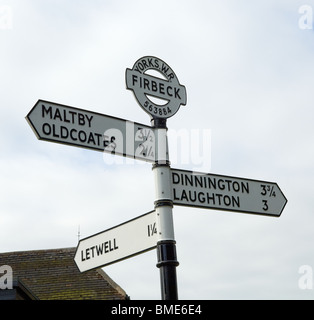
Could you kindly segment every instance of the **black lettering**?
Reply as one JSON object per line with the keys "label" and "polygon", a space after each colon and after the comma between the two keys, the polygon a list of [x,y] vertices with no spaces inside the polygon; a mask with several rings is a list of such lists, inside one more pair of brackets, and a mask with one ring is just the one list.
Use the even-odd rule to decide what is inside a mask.
{"label": "black lettering", "polygon": [[201,193],[198,193],[198,201],[202,203],[206,202],[205,201],[205,196],[203,192],[199,192]]}
{"label": "black lettering", "polygon": [[268,207],[267,200],[262,200],[264,204],[263,209],[265,211],[269,210],[268,209]]}
{"label": "black lettering", "polygon": [[164,88],[164,84],[163,83],[159,83],[159,92],[164,95],[165,93]]}
{"label": "black lettering", "polygon": [[62,126],[61,125],[60,130],[61,138],[65,139],[68,138],[69,134],[68,129],[66,127]]}
{"label": "black lettering", "polygon": [[109,242],[109,250],[110,252],[114,250],[112,246],[111,245],[111,240],[107,241]]}
{"label": "black lettering", "polygon": [[142,63],[140,62],[138,63],[138,67],[142,72],[144,69],[144,67]]}
{"label": "black lettering", "polygon": [[56,132],[56,128],[54,124],[53,124],[52,128],[53,128],[52,132],[53,130],[53,137],[55,137],[59,138],[60,137]]}
{"label": "black lettering", "polygon": [[66,111],[64,108],[63,113],[64,113],[63,118],[64,118],[63,121],[69,123],[71,122],[69,121],[71,120],[67,119],[66,115]]}
{"label": "black lettering", "polygon": [[84,114],[79,113],[78,116],[78,124],[84,126],[85,124],[85,119]]}
{"label": "black lettering", "polygon": [[89,126],[90,128],[91,126],[91,122],[93,118],[93,116],[89,117],[87,116],[89,115],[85,115],[87,120],[88,120]]}
{"label": "black lettering", "polygon": [[113,239],[114,243],[114,250],[117,250],[119,248],[116,244],[116,239],[115,238]]}
{"label": "black lettering", "polygon": [[148,58],[148,63],[150,67],[154,67],[153,63],[152,62],[152,58]]}
{"label": "black lettering", "polygon": [[171,97],[174,95],[169,92],[172,88],[171,86],[167,86],[167,89],[166,90],[168,95]]}
{"label": "black lettering", "polygon": [[152,87],[152,91],[155,92],[157,91],[157,83],[156,82],[152,80],[151,87]]}
{"label": "black lettering", "polygon": [[202,188],[203,188],[203,180],[201,176],[195,176],[195,187],[199,186],[198,185]]}
{"label": "black lettering", "polygon": [[186,174],[185,177],[185,184],[186,186],[189,185],[193,187],[193,176],[188,177],[190,176]]}
{"label": "black lettering", "polygon": [[146,60],[143,59],[142,61],[144,68],[148,68],[148,66]]}
{"label": "black lettering", "polygon": [[149,85],[149,80],[144,78],[144,89],[148,88],[146,89],[150,90]]}
{"label": "black lettering", "polygon": [[[191,190],[189,190],[189,200],[193,202],[197,201],[196,200],[196,191],[192,192],[195,194],[192,194]],[[191,196],[193,195],[193,197]]]}
{"label": "black lettering", "polygon": [[91,143],[92,142],[95,146],[96,144],[92,131],[89,135],[88,141],[86,142]]}
{"label": "black lettering", "polygon": [[230,180],[225,180],[226,184],[227,182],[228,187],[228,191],[230,191],[231,190],[230,185],[232,181]]}
{"label": "black lettering", "polygon": [[219,179],[218,182],[218,187],[220,190],[224,190],[225,189],[224,180],[223,179]]}
{"label": "black lettering", "polygon": [[98,256],[103,254],[103,251],[104,247],[103,243],[100,245],[96,246],[96,251]]}
{"label": "black lettering", "polygon": [[221,194],[214,194],[218,197],[219,205],[221,205],[221,199],[223,195]]}
{"label": "black lettering", "polygon": [[109,245],[108,241],[104,243],[105,251],[105,253],[108,253],[109,251]]}
{"label": "black lettering", "polygon": [[226,206],[230,206],[231,202],[231,198],[229,196],[225,195],[223,198],[223,201]]}
{"label": "black lettering", "polygon": [[48,123],[44,123],[42,127],[42,130],[45,135],[50,135],[51,133],[51,127]]}
{"label": "black lettering", "polygon": [[232,187],[235,192],[239,192],[240,188],[240,186],[238,182],[236,181],[235,180],[232,184]]}
{"label": "black lettering", "polygon": [[168,76],[169,81],[172,82],[170,81],[174,78],[174,74],[172,73],[171,72]]}
{"label": "black lettering", "polygon": [[245,190],[248,195],[249,193],[249,184],[246,182],[247,183],[241,182],[241,189],[243,194]]}
{"label": "black lettering", "polygon": [[100,141],[102,140],[100,140],[102,137],[102,135],[97,133],[95,133],[95,135],[97,138],[97,145],[100,146],[101,142]]}
{"label": "black lettering", "polygon": [[134,86],[137,81],[138,76],[137,78],[137,76],[133,74],[132,77],[132,85]]}
{"label": "black lettering", "polygon": [[173,192],[174,200],[180,200],[180,198],[178,198],[176,194],[176,190],[177,189],[173,188]]}
{"label": "black lettering", "polygon": [[185,190],[182,191],[181,200],[186,200],[188,202],[189,201]]}
{"label": "black lettering", "polygon": [[179,174],[178,174],[174,172],[172,172],[172,183],[174,184],[178,184],[180,182],[180,178]]}
{"label": "black lettering", "polygon": [[214,177],[213,180],[209,177],[208,178],[208,183],[209,183],[208,187],[209,189],[213,188],[216,189],[216,180]]}
{"label": "black lettering", "polygon": [[209,193],[207,193],[207,203],[210,204],[212,200],[213,205],[215,205],[215,196],[213,193],[211,197]]}
{"label": "black lettering", "polygon": [[77,113],[78,112],[70,111],[69,110],[69,114],[71,114],[72,118],[72,124],[76,123],[75,122],[75,116]]}
{"label": "black lettering", "polygon": [[94,252],[95,246],[94,246],[90,248],[92,252],[92,258],[94,258]]}
{"label": "black lettering", "polygon": [[170,68],[163,63],[161,69],[162,73],[167,74],[167,73],[169,69]]}
{"label": "black lettering", "polygon": [[174,88],[175,98],[181,99],[180,95],[179,94],[180,88]]}
{"label": "black lettering", "polygon": [[46,113],[47,114],[51,117],[49,118],[52,119],[52,110],[51,105],[47,110],[45,106],[46,105],[42,105],[42,117],[44,118]]}
{"label": "black lettering", "polygon": [[61,122],[62,120],[61,114],[58,108],[56,108],[55,114],[53,119],[56,120],[56,118],[60,118],[59,119]]}
{"label": "black lettering", "polygon": [[233,207],[238,206],[236,207],[240,208],[240,198],[239,197],[235,198],[236,197],[232,196],[232,205]]}
{"label": "black lettering", "polygon": [[73,137],[73,132],[75,132],[76,134],[77,130],[76,129],[72,129],[70,132],[70,136],[73,141],[77,141],[78,139]]}
{"label": "black lettering", "polygon": [[[87,137],[85,132],[83,131],[79,131],[78,137],[81,143],[82,142],[86,142]],[[82,137],[83,134],[83,139]]]}

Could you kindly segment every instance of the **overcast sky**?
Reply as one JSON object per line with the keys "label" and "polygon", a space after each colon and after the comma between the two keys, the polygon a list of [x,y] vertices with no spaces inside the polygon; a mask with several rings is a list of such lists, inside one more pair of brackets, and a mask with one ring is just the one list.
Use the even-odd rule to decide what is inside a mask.
{"label": "overcast sky", "polygon": [[[183,143],[170,138],[170,159],[174,168],[192,170],[276,182],[289,201],[280,218],[193,208],[175,207],[173,211],[178,260],[178,290],[180,299],[314,299],[314,290],[301,290],[299,268],[306,265],[314,269],[314,207],[313,203],[314,159],[314,98],[314,44],[313,21],[304,18],[305,11],[314,10],[314,1],[292,0],[237,1],[165,0],[154,1],[60,0],[0,0],[0,144],[1,148],[0,167],[0,252],[76,247],[78,239],[78,227],[83,238],[107,229],[152,210],[154,201],[154,183],[151,164],[128,161],[93,151],[38,140],[24,118],[39,98],[150,125],[149,117],[138,105],[132,93],[125,87],[125,70],[132,67],[136,60],[147,55],[159,57],[170,65],[187,91],[187,105],[181,107],[177,114],[168,120],[169,133],[185,132]],[[159,271],[156,267],[157,258],[155,250],[104,268],[105,272],[127,292],[131,299],[160,299]]]}

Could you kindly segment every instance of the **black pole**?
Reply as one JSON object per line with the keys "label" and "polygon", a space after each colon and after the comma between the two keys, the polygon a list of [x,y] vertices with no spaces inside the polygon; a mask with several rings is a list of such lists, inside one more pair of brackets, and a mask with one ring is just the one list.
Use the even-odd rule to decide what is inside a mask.
{"label": "black pole", "polygon": [[160,276],[161,290],[162,300],[178,300],[177,280],[176,269],[179,264],[177,260],[176,251],[175,241],[162,241],[157,244],[157,253],[158,261],[157,266],[160,270]]}

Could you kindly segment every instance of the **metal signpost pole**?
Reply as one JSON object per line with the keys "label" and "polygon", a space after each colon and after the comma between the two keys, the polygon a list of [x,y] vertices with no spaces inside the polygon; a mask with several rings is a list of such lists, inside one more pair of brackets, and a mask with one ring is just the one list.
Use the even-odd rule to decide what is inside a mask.
{"label": "metal signpost pole", "polygon": [[160,270],[161,292],[162,300],[178,300],[177,279],[176,268],[179,264],[177,260],[174,233],[172,210],[173,204],[171,192],[171,171],[167,147],[167,136],[166,119],[160,119],[154,118],[152,121],[152,125],[155,129],[155,134],[157,142],[158,158],[157,156],[156,162],[153,166],[154,177],[155,181],[155,193],[156,197],[155,204],[155,209],[157,217],[157,228],[158,232],[157,253],[158,261],[157,266]]}
{"label": "metal signpost pole", "polygon": [[[133,92],[137,101],[144,111],[148,113],[151,117],[152,126],[155,133],[155,142],[157,142],[155,153],[156,161],[153,167],[156,194],[155,207],[158,237],[157,248],[158,263],[157,266],[160,270],[162,299],[165,300],[178,300],[176,268],[179,264],[177,260],[174,233],[172,211],[173,206],[171,182],[171,171],[167,147],[167,135],[166,120],[177,112],[181,105],[186,105],[187,99],[186,88],[179,81],[174,72],[169,65],[157,57],[150,56],[146,56],[137,60],[131,69],[126,69],[126,87]],[[154,102],[151,97],[163,100],[166,104],[159,104]],[[154,77],[148,71],[154,71]],[[158,73],[162,77],[155,77]]]}

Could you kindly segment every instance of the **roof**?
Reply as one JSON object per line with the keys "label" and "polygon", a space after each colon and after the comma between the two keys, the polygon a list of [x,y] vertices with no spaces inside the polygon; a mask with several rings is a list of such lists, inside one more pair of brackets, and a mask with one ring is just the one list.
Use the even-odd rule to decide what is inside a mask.
{"label": "roof", "polygon": [[0,253],[0,266],[7,265],[11,267],[13,272],[13,279],[14,287],[18,287],[21,292],[29,298],[43,300],[79,300],[83,299],[96,300],[124,300],[128,298],[124,290],[120,287],[101,269],[92,270],[82,273],[79,271],[74,261],[74,257],[76,248],[62,248],[64,249],[43,250]]}

